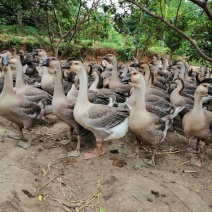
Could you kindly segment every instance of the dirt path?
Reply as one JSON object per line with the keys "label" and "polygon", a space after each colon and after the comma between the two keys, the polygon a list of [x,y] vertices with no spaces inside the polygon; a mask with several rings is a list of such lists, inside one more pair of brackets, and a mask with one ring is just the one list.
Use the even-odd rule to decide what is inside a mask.
{"label": "dirt path", "polygon": [[[6,132],[16,132],[16,127],[0,116],[0,153],[0,211],[5,212],[44,212],[82,211],[91,212],[95,211],[116,212],[147,212],[164,211],[203,212],[212,211],[212,176],[211,172],[212,168],[212,151],[210,147],[203,168],[199,169],[183,163],[189,160],[191,155],[184,150],[187,148],[187,139],[180,135],[173,133],[169,133],[164,144],[160,146],[156,160],[157,166],[153,168],[145,165],[142,159],[150,155],[142,147],[140,153],[140,158],[136,159],[127,159],[123,158],[122,153],[134,150],[134,136],[129,133],[127,138],[108,144],[109,150],[117,149],[120,153],[115,155],[110,153],[99,158],[86,161],[83,160],[83,155],[75,159],[66,157],[68,151],[74,146],[63,146],[59,144],[59,140],[66,136],[68,127],[52,115],[48,118],[53,122],[48,125],[37,126],[33,132],[35,138],[32,146],[26,150],[16,146],[17,141],[10,139],[6,136]],[[94,144],[90,138],[84,138],[82,152],[86,152],[90,150]],[[110,158],[117,158],[125,161],[124,167],[113,166],[113,160]]]}

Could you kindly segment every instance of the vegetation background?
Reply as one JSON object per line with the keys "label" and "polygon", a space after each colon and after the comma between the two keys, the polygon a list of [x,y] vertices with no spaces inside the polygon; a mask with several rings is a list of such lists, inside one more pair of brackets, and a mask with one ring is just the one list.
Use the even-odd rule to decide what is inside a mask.
{"label": "vegetation background", "polygon": [[95,0],[86,1],[84,0],[42,0],[38,1],[32,0],[2,0],[0,4],[0,50],[15,48],[30,51],[36,48],[43,48],[49,51],[53,55],[62,58],[72,56],[84,56],[89,53],[95,57],[108,51],[112,51],[118,55],[120,60],[131,60],[135,57],[140,58],[147,55],[158,53],[162,55],[168,55],[171,57],[182,56],[193,62],[209,65],[212,61],[212,0],[201,1],[195,0],[190,1],[186,0],[122,0],[118,1],[114,0],[109,1]]}

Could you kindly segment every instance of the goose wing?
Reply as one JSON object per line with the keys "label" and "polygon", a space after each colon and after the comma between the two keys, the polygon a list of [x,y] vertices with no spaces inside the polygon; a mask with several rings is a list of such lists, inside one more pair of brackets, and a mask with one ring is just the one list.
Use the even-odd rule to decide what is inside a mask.
{"label": "goose wing", "polygon": [[122,122],[129,116],[130,112],[128,107],[122,108],[117,108],[108,106],[100,105],[93,105],[93,106],[89,108],[87,112],[88,116],[88,118],[85,123],[88,127],[97,128],[103,128],[108,129],[112,128],[116,126]]}
{"label": "goose wing", "polygon": [[23,113],[29,116],[34,116],[38,115],[41,111],[41,107],[38,105],[34,103],[24,99],[23,98],[20,102],[19,107],[18,106],[20,113],[20,114],[24,114]]}
{"label": "goose wing", "polygon": [[43,99],[45,99],[47,103],[47,104],[51,104],[52,100],[52,96],[46,92],[37,88],[35,88],[31,86],[29,88],[25,90],[23,97],[28,100],[33,102],[37,103]]}

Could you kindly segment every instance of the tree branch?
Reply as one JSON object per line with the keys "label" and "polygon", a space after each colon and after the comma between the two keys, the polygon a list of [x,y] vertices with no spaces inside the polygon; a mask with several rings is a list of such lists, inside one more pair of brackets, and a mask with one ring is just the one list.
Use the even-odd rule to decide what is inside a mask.
{"label": "tree branch", "polygon": [[211,58],[203,53],[201,49],[198,46],[194,40],[178,28],[175,26],[171,24],[166,20],[160,16],[155,14],[151,12],[142,5],[141,5],[133,0],[126,0],[129,2],[135,5],[145,12],[146,13],[151,16],[159,20],[161,20],[161,22],[165,23],[167,26],[175,31],[185,38],[197,51],[201,57],[207,60],[212,63],[212,58]]}
{"label": "tree branch", "polygon": [[205,2],[197,0],[189,0],[200,7],[204,10],[206,14],[209,18],[211,21],[212,19],[212,11],[209,7],[207,3],[208,2]]}
{"label": "tree branch", "polygon": [[181,4],[182,0],[179,1],[181,2],[179,2],[176,15],[175,20],[174,26],[176,27],[178,15]]}
{"label": "tree branch", "polygon": [[162,4],[161,0],[160,1],[160,5],[161,15],[163,18],[163,15]]}

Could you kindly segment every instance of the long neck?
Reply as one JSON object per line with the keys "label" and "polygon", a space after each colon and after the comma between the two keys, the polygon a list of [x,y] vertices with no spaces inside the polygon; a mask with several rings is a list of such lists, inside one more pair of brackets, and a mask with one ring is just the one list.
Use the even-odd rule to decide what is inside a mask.
{"label": "long neck", "polygon": [[196,91],[194,95],[194,106],[192,111],[193,112],[191,113],[199,116],[203,114],[202,101],[202,95],[201,97],[197,91]]}
{"label": "long neck", "polygon": [[99,77],[96,73],[94,76],[95,81],[94,79],[94,81],[90,87],[89,90],[96,90],[99,82]]}
{"label": "long neck", "polygon": [[12,95],[14,94],[13,84],[13,81],[11,69],[12,68],[8,67],[7,71],[4,72],[4,79],[5,77],[3,90],[1,94],[2,95],[9,95],[7,94]]}
{"label": "long neck", "polygon": [[184,79],[185,77],[185,66],[183,65],[181,65],[181,69],[180,78]]}
{"label": "long neck", "polygon": [[158,71],[158,64],[156,60],[154,63],[154,67],[155,71]]}
{"label": "long neck", "polygon": [[163,70],[166,70],[167,68],[167,60],[163,60]]}
{"label": "long neck", "polygon": [[146,107],[145,103],[146,105],[145,98],[145,81],[143,77],[142,78],[141,82],[140,87],[136,87],[134,88],[134,92],[136,92],[137,98],[135,106],[137,110],[138,109],[144,111],[146,111]]}
{"label": "long neck", "polygon": [[178,70],[175,66],[174,69],[174,76],[173,80],[177,79],[178,75]]}
{"label": "long neck", "polygon": [[78,105],[82,105],[81,104],[85,105],[87,102],[87,104],[90,103],[88,99],[88,83],[86,70],[82,70],[82,68],[77,74],[79,78],[79,83],[80,83],[78,95],[76,103],[75,108],[77,104]]}
{"label": "long neck", "polygon": [[54,71],[56,72],[55,75],[55,84],[53,97],[56,97],[65,96],[64,91],[63,84],[62,71],[60,65],[57,65],[59,66],[52,68],[57,70]]}
{"label": "long neck", "polygon": [[112,73],[111,78],[112,83],[114,81],[119,82],[118,73],[117,61],[116,58],[113,58],[111,62],[112,62],[113,68],[113,69]]}
{"label": "long neck", "polygon": [[181,93],[179,92],[181,92],[183,88],[183,84],[181,83],[177,85],[177,88],[172,92],[179,94]]}
{"label": "long neck", "polygon": [[150,87],[152,85],[151,81],[151,77],[150,70],[148,66],[146,66],[145,69],[145,74],[144,79],[145,77],[145,83],[146,87]]}
{"label": "long neck", "polygon": [[17,63],[16,64],[16,88],[20,88],[21,86],[25,85],[23,77],[23,67],[21,63],[19,62]]}

